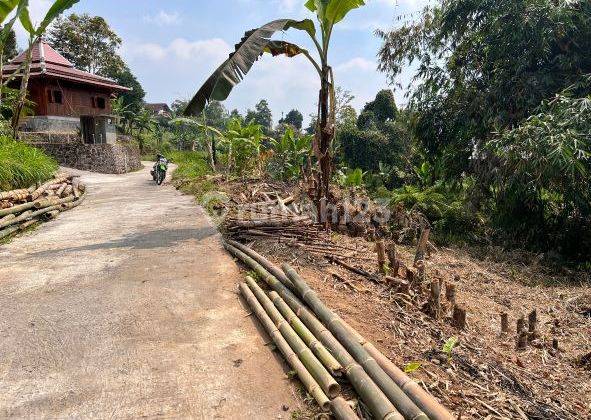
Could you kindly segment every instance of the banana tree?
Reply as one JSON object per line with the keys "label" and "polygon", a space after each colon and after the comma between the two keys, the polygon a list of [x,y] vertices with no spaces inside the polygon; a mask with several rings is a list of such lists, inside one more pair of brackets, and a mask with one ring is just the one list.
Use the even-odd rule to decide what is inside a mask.
{"label": "banana tree", "polygon": [[[216,170],[215,153],[215,141],[209,142],[208,139],[210,133],[213,139],[216,135],[220,138],[224,138],[224,134],[217,129],[206,124],[198,121],[196,119],[190,118],[177,117],[172,119],[169,123],[169,125],[179,127],[191,127],[203,130],[204,137],[204,141],[208,150],[209,162],[212,169],[214,172]],[[195,150],[195,141],[193,141],[193,145],[192,149]]]}
{"label": "banana tree", "polygon": [[[2,25],[0,32],[0,75],[3,74],[4,58],[5,45],[15,23],[20,17],[21,13],[28,7],[28,0],[0,0],[0,25]],[[14,76],[14,75],[6,81],[2,80],[0,84],[0,108],[2,108],[2,97],[4,86],[7,86],[10,81]],[[15,12],[13,17],[5,23],[6,19],[14,10]]]}
{"label": "banana tree", "polygon": [[[364,5],[364,0],[308,0],[304,5],[311,11],[315,13],[318,21],[319,33],[313,21],[309,19],[298,21],[290,19],[275,20],[260,27],[247,32],[228,59],[209,77],[188,105],[185,111],[186,115],[198,115],[210,101],[216,100],[221,101],[226,100],[232,90],[244,77],[263,53],[269,53],[274,56],[283,55],[290,57],[301,55],[305,56],[317,71],[321,84],[318,103],[318,115],[312,148],[318,163],[314,184],[310,189],[310,193],[316,204],[319,214],[322,218],[322,202],[330,200],[329,185],[332,168],[332,157],[330,152],[335,130],[335,89],[333,72],[328,60],[330,43],[334,26],[345,18],[349,12]],[[305,31],[310,37],[317,52],[316,58],[307,50],[295,44],[273,38],[274,34],[290,29]]]}
{"label": "banana tree", "polygon": [[29,35],[29,47],[24,62],[24,68],[22,72],[19,97],[14,109],[12,121],[12,126],[15,138],[23,108],[25,106],[32,59],[32,48],[35,42],[39,41],[51,23],[64,12],[80,1],[78,0],[55,0],[40,24],[36,28],[31,20],[28,8],[28,0],[21,0],[22,6],[19,4],[20,13],[17,15],[22,25]]}

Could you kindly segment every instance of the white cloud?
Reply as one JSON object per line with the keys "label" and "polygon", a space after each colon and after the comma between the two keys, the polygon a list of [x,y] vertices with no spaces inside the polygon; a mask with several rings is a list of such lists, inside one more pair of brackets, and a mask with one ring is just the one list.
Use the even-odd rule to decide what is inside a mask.
{"label": "white cloud", "polygon": [[143,18],[144,22],[149,23],[155,24],[159,26],[170,26],[177,25],[181,23],[181,18],[179,13],[175,11],[176,12],[168,12],[161,10],[155,15],[148,15]]}
{"label": "white cloud", "polygon": [[353,70],[358,71],[371,72],[375,71],[377,66],[375,62],[361,57],[357,57],[352,59],[337,66],[335,69],[340,72],[347,72]]}
{"label": "white cloud", "polygon": [[230,51],[230,47],[224,40],[217,38],[205,40],[190,41],[184,38],[176,38],[169,44],[165,46],[154,43],[125,44],[121,53],[127,58],[133,61],[141,61],[146,60],[156,62],[170,60],[179,61],[221,61],[226,58]]}

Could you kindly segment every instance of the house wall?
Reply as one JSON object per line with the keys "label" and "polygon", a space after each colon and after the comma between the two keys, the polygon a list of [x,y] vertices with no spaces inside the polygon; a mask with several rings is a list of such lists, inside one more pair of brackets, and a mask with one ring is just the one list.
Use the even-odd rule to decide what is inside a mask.
{"label": "house wall", "polygon": [[[111,94],[110,90],[89,85],[77,84],[60,80],[48,78],[34,78],[29,83],[29,99],[35,103],[34,112],[35,116],[52,116],[79,117],[83,115],[96,116],[108,114],[112,112],[110,100]],[[62,103],[51,103],[51,90],[56,90],[62,92]],[[96,100],[93,107],[93,98],[102,98],[105,102],[105,108],[100,108],[96,106]]]}

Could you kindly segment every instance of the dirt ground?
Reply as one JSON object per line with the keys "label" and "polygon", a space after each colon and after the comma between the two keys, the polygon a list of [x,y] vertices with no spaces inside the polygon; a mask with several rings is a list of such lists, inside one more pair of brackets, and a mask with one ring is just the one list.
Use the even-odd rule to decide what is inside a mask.
{"label": "dirt ground", "polygon": [[[362,238],[354,238],[333,232],[328,238],[321,236],[308,248],[297,240],[278,236],[274,238],[241,237],[243,241],[278,265],[287,262],[298,270],[324,301],[400,367],[416,367],[408,374],[425,387],[459,417],[479,419],[572,419],[591,418],[591,272],[556,272],[541,265],[537,256],[524,253],[507,253],[497,248],[473,249],[441,248],[425,261],[428,279],[438,279],[457,286],[456,302],[467,310],[467,329],[462,331],[453,326],[449,307],[440,319],[434,319],[424,311],[428,296],[428,280],[422,290],[411,294],[399,293],[386,283],[375,283],[342,267],[329,263],[323,254],[336,252],[342,261],[371,273],[377,273],[377,260],[374,243]],[[538,315],[537,337],[523,350],[516,350],[516,320],[521,316],[526,316],[535,309]],[[218,187],[239,203],[258,191],[271,191],[270,185],[262,188],[257,180],[248,185],[219,183]],[[397,245],[398,255],[407,267],[412,267],[415,253],[414,246]],[[508,334],[501,334],[500,314],[504,312],[508,313],[510,330]],[[443,353],[443,346],[453,336],[459,341],[450,355]],[[558,345],[557,351],[552,348],[555,339]],[[289,187],[282,195],[290,195]]]}
{"label": "dirt ground", "polygon": [[219,236],[209,219],[191,197],[182,195],[169,185],[158,187],[150,181],[147,168],[139,172],[120,176],[81,173],[82,181],[87,184],[88,198],[83,205],[0,248],[0,418],[140,418],[288,418],[298,407],[297,390],[287,381],[283,363],[265,345],[267,340],[236,296],[236,285],[242,278],[231,258],[222,249]]}

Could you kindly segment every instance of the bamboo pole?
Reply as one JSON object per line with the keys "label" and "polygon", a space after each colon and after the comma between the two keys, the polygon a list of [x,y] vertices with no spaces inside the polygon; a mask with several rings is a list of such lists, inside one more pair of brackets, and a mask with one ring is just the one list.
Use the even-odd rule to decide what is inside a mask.
{"label": "bamboo pole", "polygon": [[12,214],[9,214],[1,218],[0,219],[0,224],[4,223],[5,222],[13,219],[16,218],[16,215]]}
{"label": "bamboo pole", "polygon": [[269,293],[269,295],[272,301],[279,311],[297,333],[323,364],[333,375],[340,375],[342,370],[342,366],[319,341],[278,294],[277,292],[273,291]]}
{"label": "bamboo pole", "polygon": [[358,341],[375,360],[386,373],[413,401],[418,407],[422,409],[431,420],[454,420],[455,418],[452,414],[429,393],[423,389],[420,385],[410,378],[371,343],[365,340],[356,330],[343,320],[341,320],[344,326],[355,336]]}
{"label": "bamboo pole", "polygon": [[376,419],[389,420],[399,420],[403,418],[384,394],[361,367],[338,341],[289,289],[273,276],[260,264],[252,258],[228,243],[224,243],[224,247],[234,256],[256,272],[269,286],[279,294],[312,332],[328,349],[344,368],[345,374],[360,397]]}
{"label": "bamboo pole", "polygon": [[296,271],[287,264],[283,264],[282,268],[297,289],[299,294],[312,310],[351,354],[361,365],[373,380],[403,416],[407,419],[417,419],[428,420],[428,418],[416,405],[384,371],[355,338],[343,324],[338,316],[333,312],[320,300],[316,294],[297,273]]}
{"label": "bamboo pole", "polygon": [[327,396],[330,398],[336,397],[340,392],[341,388],[331,375],[290,325],[276,308],[271,300],[252,278],[247,276],[246,281],[247,285],[257,298],[258,300],[290,346],[295,352]]}
{"label": "bamboo pole", "polygon": [[5,238],[18,231],[19,230],[19,226],[12,226],[5,229],[1,230],[0,231],[0,239],[1,239]]}
{"label": "bamboo pole", "polygon": [[331,401],[331,408],[332,412],[337,420],[358,420],[359,418],[345,399],[341,397],[337,397]]}
{"label": "bamboo pole", "polygon": [[28,189],[17,189],[19,190],[14,190],[2,192],[0,192],[0,200],[15,200],[24,196],[25,197],[29,194]]}
{"label": "bamboo pole", "polygon": [[250,248],[236,241],[228,240],[227,243],[237,248],[252,258],[266,268],[269,272],[286,286],[293,291],[295,290],[293,284],[281,269],[269,261],[263,256],[259,254]]}
{"label": "bamboo pole", "polygon": [[242,294],[250,307],[256,315],[259,320],[287,361],[297,374],[299,378],[310,394],[317,402],[322,409],[326,411],[331,406],[328,398],[288,344],[272,321],[249,288],[245,283],[241,283],[239,287]]}
{"label": "bamboo pole", "polygon": [[19,225],[18,228],[20,231],[24,231],[25,230],[31,226],[36,225],[34,224],[39,223],[39,219],[35,218],[31,220],[30,220]]}
{"label": "bamboo pole", "polygon": [[79,198],[79,199],[72,202],[62,203],[61,206],[61,211],[71,210],[72,209],[80,205],[85,201],[86,195],[84,195]]}

